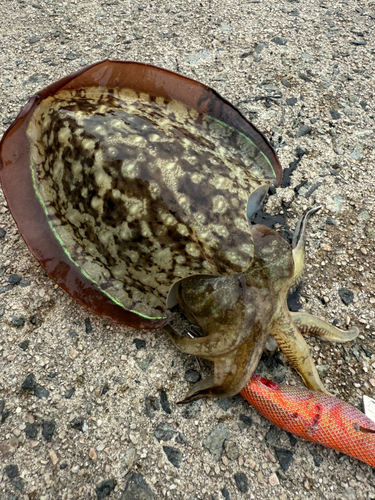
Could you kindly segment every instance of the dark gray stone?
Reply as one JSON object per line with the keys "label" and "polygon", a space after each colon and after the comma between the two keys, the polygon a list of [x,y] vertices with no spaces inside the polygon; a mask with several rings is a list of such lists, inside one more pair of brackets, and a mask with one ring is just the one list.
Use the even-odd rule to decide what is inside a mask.
{"label": "dark gray stone", "polygon": [[151,489],[145,481],[142,475],[138,473],[134,473],[128,480],[124,491],[122,495],[120,500],[154,500],[154,496]]}
{"label": "dark gray stone", "polygon": [[310,134],[312,130],[312,128],[307,125],[302,125],[298,130],[296,133],[296,136],[297,138],[302,136]]}
{"label": "dark gray stone", "polygon": [[291,85],[289,81],[285,79],[281,79],[281,81],[282,85],[283,85],[287,88],[291,88]]}
{"label": "dark gray stone", "polygon": [[230,496],[229,491],[225,488],[223,488],[221,492],[225,500],[230,500]]}
{"label": "dark gray stone", "polygon": [[214,460],[219,461],[221,457],[225,440],[231,439],[231,435],[225,425],[220,423],[215,426],[202,442],[203,447],[211,453]]}
{"label": "dark gray stone", "polygon": [[3,413],[1,415],[1,424],[9,417],[10,413],[10,412],[8,409],[7,411],[3,411]]}
{"label": "dark gray stone", "polygon": [[43,421],[42,424],[42,434],[45,439],[47,442],[51,442],[52,438],[55,428],[55,421],[53,420],[49,420],[51,421]]}
{"label": "dark gray stone", "polygon": [[21,349],[25,351],[28,348],[29,344],[30,341],[27,339],[17,345],[21,348]]}
{"label": "dark gray stone", "polygon": [[9,478],[11,479],[15,478],[19,476],[19,470],[18,465],[15,465],[11,464],[6,466],[5,467],[5,472],[8,477]]}
{"label": "dark gray stone", "polygon": [[287,105],[292,106],[294,106],[297,102],[297,98],[293,97],[291,98],[287,98],[286,101]]}
{"label": "dark gray stone", "polygon": [[344,304],[348,306],[353,300],[354,298],[354,293],[351,291],[343,287],[338,290],[338,292],[340,297]]}
{"label": "dark gray stone", "polygon": [[13,327],[17,328],[21,328],[25,325],[26,319],[23,317],[15,317],[13,316],[11,320]]}
{"label": "dark gray stone", "polygon": [[243,493],[247,493],[249,489],[248,483],[248,479],[246,475],[243,473],[242,472],[234,474],[234,477],[238,490]]}
{"label": "dark gray stone", "polygon": [[333,120],[339,120],[341,118],[341,114],[336,110],[330,110],[330,113]]}
{"label": "dark gray stone", "polygon": [[159,424],[158,424],[154,433],[155,438],[160,442],[161,441],[168,441],[172,439],[178,432],[169,425],[165,423],[161,423]]}
{"label": "dark gray stone", "polygon": [[39,40],[40,42],[40,38],[35,36],[34,36],[30,38],[29,37],[29,42],[30,44],[34,44],[38,42]]}
{"label": "dark gray stone", "polygon": [[292,433],[288,432],[287,433],[291,446],[293,447],[297,444],[298,440]]}
{"label": "dark gray stone", "polygon": [[0,228],[0,239],[3,239],[5,236],[6,235],[6,231],[2,228]]}
{"label": "dark gray stone", "polygon": [[373,354],[373,351],[368,348],[367,348],[363,346],[361,346],[361,347],[365,354],[368,358],[371,358]]}
{"label": "dark gray stone", "polygon": [[289,467],[291,463],[293,456],[292,452],[289,450],[275,447],[275,451],[280,464],[283,470],[286,471]]}
{"label": "dark gray stone", "polygon": [[185,380],[190,383],[196,383],[200,381],[201,379],[201,375],[198,371],[193,369],[190,369],[185,372]]}
{"label": "dark gray stone", "polygon": [[116,485],[116,481],[114,479],[110,479],[102,482],[96,487],[96,490],[97,500],[102,500],[110,495],[111,493],[114,489]]}
{"label": "dark gray stone", "polygon": [[170,463],[176,467],[177,468],[179,468],[181,463],[182,457],[181,451],[179,449],[167,446],[163,446],[163,449]]}
{"label": "dark gray stone", "polygon": [[85,328],[86,334],[90,334],[92,331],[93,330],[92,327],[91,323],[90,318],[86,317],[88,318],[85,318]]}
{"label": "dark gray stone", "polygon": [[153,358],[151,357],[149,358],[147,358],[138,362],[138,366],[139,366],[141,370],[145,372],[149,367],[153,360]]}
{"label": "dark gray stone", "polygon": [[249,416],[244,414],[240,414],[239,419],[240,417],[240,421],[244,423],[246,426],[251,427],[252,425],[252,418]]}
{"label": "dark gray stone", "polygon": [[49,397],[50,393],[46,388],[42,386],[36,385],[34,388],[34,395],[40,399],[46,399]]}
{"label": "dark gray stone", "polygon": [[168,400],[166,392],[163,390],[161,390],[160,393],[160,401],[162,409],[168,414],[171,414],[172,412],[170,406],[170,404]]}
{"label": "dark gray stone", "polygon": [[20,478],[14,478],[16,479],[12,479],[11,482],[14,488],[18,490],[18,491],[22,491],[25,485],[25,482]]}
{"label": "dark gray stone", "polygon": [[36,381],[35,377],[33,373],[29,373],[22,384],[21,389],[24,390],[30,390],[34,389],[36,385]]}
{"label": "dark gray stone", "polygon": [[74,388],[70,388],[65,394],[65,399],[71,399],[72,395],[73,396],[75,392],[75,388],[73,387]]}
{"label": "dark gray stone", "polygon": [[26,437],[30,439],[35,439],[37,436],[38,432],[38,428],[36,424],[34,423],[35,424],[26,423],[25,432]]}
{"label": "dark gray stone", "polygon": [[263,49],[268,48],[268,45],[267,45],[263,43],[260,43],[256,46],[255,51],[258,54],[260,54]]}
{"label": "dark gray stone", "polygon": [[6,400],[2,399],[0,401],[0,414],[3,413],[5,406],[5,401]]}
{"label": "dark gray stone", "polygon": [[132,340],[135,345],[137,350],[138,350],[142,349],[146,347],[146,343],[145,341],[141,339],[136,338]]}
{"label": "dark gray stone", "polygon": [[314,463],[314,464],[316,467],[320,467],[320,466],[323,461],[324,460],[320,457],[316,455],[310,450],[309,450],[311,455],[312,455]]}
{"label": "dark gray stone", "polygon": [[276,37],[271,40],[271,41],[276,44],[282,46],[287,44],[287,39],[286,39],[282,37]]}
{"label": "dark gray stone", "polygon": [[14,285],[18,284],[21,281],[22,277],[16,274],[10,274],[8,278],[8,283],[12,285]]}
{"label": "dark gray stone", "polygon": [[272,425],[271,424],[270,429],[266,435],[266,441],[268,445],[273,446],[275,445],[279,438],[281,434],[281,429],[274,425]]}

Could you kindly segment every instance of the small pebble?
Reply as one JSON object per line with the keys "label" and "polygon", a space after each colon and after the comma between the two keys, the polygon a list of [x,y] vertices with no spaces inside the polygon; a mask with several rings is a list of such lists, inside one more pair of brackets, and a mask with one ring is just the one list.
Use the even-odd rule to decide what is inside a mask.
{"label": "small pebble", "polygon": [[120,499],[121,500],[155,500],[155,498],[152,491],[140,473],[133,473],[129,478],[126,484],[125,489]]}
{"label": "small pebble", "polygon": [[16,274],[10,274],[8,278],[8,283],[12,285],[16,285],[17,284],[21,281],[22,277]]}
{"label": "small pebble", "polygon": [[179,468],[181,463],[182,457],[181,452],[179,449],[168,446],[163,446],[164,453],[165,453],[170,463],[176,467],[177,468]]}
{"label": "small pebble", "polygon": [[280,464],[283,470],[286,471],[289,467],[291,463],[293,456],[292,452],[286,449],[283,449],[275,447],[275,451]]}
{"label": "small pebble", "polygon": [[36,381],[35,377],[33,373],[29,373],[22,384],[21,389],[24,390],[30,390],[34,389],[36,385]]}
{"label": "small pebble", "polygon": [[247,493],[249,489],[248,483],[248,479],[246,475],[243,473],[242,472],[234,474],[234,477],[237,487],[241,493]]}
{"label": "small pebble", "polygon": [[272,41],[272,42],[278,45],[285,45],[287,44],[287,40],[285,38],[281,37],[276,37],[270,40]]}
{"label": "small pebble", "polygon": [[188,382],[192,383],[196,383],[200,381],[201,379],[201,375],[198,371],[193,369],[190,369],[185,372],[185,380]]}
{"label": "small pebble", "polygon": [[49,453],[52,464],[55,465],[57,464],[59,460],[55,451],[51,449]]}
{"label": "small pebble", "polygon": [[16,465],[10,464],[12,465],[6,465],[4,470],[5,470],[6,475],[11,479],[15,478],[19,476],[19,470],[18,465]]}
{"label": "small pebble", "polygon": [[354,294],[352,291],[345,288],[340,288],[338,291],[339,295],[342,300],[344,304],[348,306],[353,300],[354,298]]}
{"label": "small pebble", "polygon": [[271,486],[278,486],[280,483],[277,475],[274,471],[270,476],[269,478],[269,482]]}
{"label": "small pebble", "polygon": [[136,338],[132,340],[135,345],[137,350],[138,350],[142,349],[146,347],[146,342],[142,339]]}

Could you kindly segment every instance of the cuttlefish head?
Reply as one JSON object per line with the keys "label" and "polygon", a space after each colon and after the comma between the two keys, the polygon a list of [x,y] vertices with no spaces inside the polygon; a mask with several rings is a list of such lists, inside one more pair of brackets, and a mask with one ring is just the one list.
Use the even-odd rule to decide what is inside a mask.
{"label": "cuttlefish head", "polygon": [[293,277],[294,269],[294,263],[291,246],[282,236],[275,231],[263,225],[252,225],[251,230],[254,243],[254,258],[249,268],[245,274],[249,283],[253,283],[256,286],[261,286],[270,288],[276,293],[282,293],[285,288],[286,292]]}
{"label": "cuttlefish head", "polygon": [[287,295],[294,270],[292,250],[287,241],[273,230],[261,225],[256,225],[251,227],[255,250],[251,265],[246,272],[237,275],[221,277],[203,276],[189,278],[180,282],[177,293],[182,310],[200,326],[205,336],[194,339],[180,338],[169,331],[176,346],[183,351],[214,362],[214,374],[192,387],[183,402],[187,402],[204,397],[226,397],[234,395],[240,391],[252,375],[262,354],[265,343],[280,315],[285,313]]}

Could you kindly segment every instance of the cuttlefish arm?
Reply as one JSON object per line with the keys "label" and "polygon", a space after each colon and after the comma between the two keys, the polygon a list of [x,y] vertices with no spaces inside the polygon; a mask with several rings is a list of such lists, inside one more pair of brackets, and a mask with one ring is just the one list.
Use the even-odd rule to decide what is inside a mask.
{"label": "cuttlefish arm", "polygon": [[273,326],[272,334],[283,353],[285,354],[292,366],[299,374],[308,388],[329,394],[320,379],[319,375],[313,361],[307,344],[304,338],[287,313],[279,318],[278,322]]}
{"label": "cuttlefish arm", "polygon": [[262,335],[259,337],[255,335],[251,342],[242,344],[235,350],[223,356],[216,356],[211,358],[214,363],[214,374],[193,385],[184,398],[180,403],[187,403],[203,397],[213,397],[217,398],[228,397],[235,395],[241,390],[255,370],[263,351],[266,337]]}
{"label": "cuttlefish arm", "polygon": [[320,210],[321,206],[317,206],[307,211],[297,222],[293,236],[292,243],[292,251],[294,263],[294,273],[292,282],[289,289],[289,295],[295,292],[299,286],[301,282],[305,267],[305,254],[306,232],[307,223],[310,217],[319,210]]}
{"label": "cuttlefish arm", "polygon": [[346,331],[338,328],[310,314],[299,312],[290,312],[291,317],[301,334],[305,335],[310,334],[319,336],[324,340],[343,343],[353,340],[359,335],[359,329],[354,326]]}

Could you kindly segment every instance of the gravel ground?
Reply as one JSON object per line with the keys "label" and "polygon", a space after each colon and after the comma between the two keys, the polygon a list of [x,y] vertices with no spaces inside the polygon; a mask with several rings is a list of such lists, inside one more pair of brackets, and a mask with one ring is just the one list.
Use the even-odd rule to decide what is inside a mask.
{"label": "gravel ground", "polygon": [[[308,338],[312,353],[328,390],[360,409],[363,393],[374,397],[375,375],[374,195],[370,175],[374,173],[375,1],[341,1],[201,0],[151,1],[105,0],[2,0],[0,4],[0,89],[0,133],[4,132],[30,96],[46,85],[93,62],[107,58],[151,63],[183,74],[211,86],[248,116],[271,140],[285,169],[290,169],[282,188],[267,201],[266,212],[279,215],[291,228],[306,208],[320,203],[323,208],[310,222],[306,273],[300,300],[304,309],[342,327],[354,324],[361,328],[358,340],[346,345],[335,345]],[[294,438],[274,428],[240,397],[221,401],[202,401],[187,407],[176,406],[193,379],[210,370],[192,358],[176,351],[163,331],[145,332],[110,324],[82,309],[45,275],[27,249],[0,194],[0,500],[31,499],[185,499],[356,499],[375,499],[375,476],[371,467],[331,450]],[[302,384],[282,355],[274,355],[273,371],[290,384]]]}

